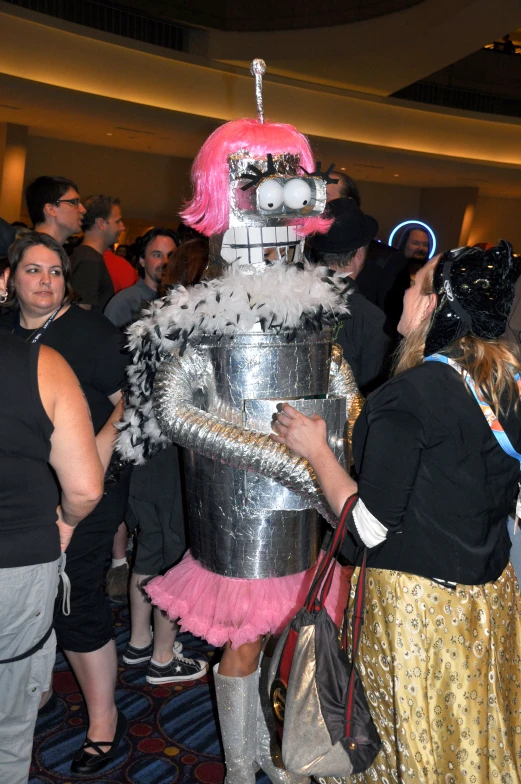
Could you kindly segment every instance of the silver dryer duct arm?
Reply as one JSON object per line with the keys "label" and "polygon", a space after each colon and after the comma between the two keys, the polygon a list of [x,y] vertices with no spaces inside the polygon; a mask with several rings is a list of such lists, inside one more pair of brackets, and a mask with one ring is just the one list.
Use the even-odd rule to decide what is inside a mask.
{"label": "silver dryer duct arm", "polygon": [[[326,500],[312,468],[306,460],[293,454],[284,446],[272,440],[269,435],[244,428],[208,413],[196,405],[198,397],[204,399],[207,395],[211,370],[203,353],[193,350],[181,357],[177,355],[162,363],[157,372],[154,389],[154,405],[156,417],[164,433],[173,441],[183,447],[237,469],[254,472],[274,480],[302,497],[324,517],[334,527],[338,521]],[[339,377],[338,386],[342,385]]]}

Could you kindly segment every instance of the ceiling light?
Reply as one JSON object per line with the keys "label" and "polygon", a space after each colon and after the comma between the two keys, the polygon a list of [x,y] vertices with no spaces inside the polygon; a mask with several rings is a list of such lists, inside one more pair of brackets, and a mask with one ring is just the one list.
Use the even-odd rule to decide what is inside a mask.
{"label": "ceiling light", "polygon": [[105,134],[108,136],[112,136],[114,134],[110,133]]}
{"label": "ceiling light", "polygon": [[345,167],[341,167],[341,171],[345,171]]}
{"label": "ceiling light", "polygon": [[392,176],[397,177],[399,177],[399,175],[400,174],[396,173]]}

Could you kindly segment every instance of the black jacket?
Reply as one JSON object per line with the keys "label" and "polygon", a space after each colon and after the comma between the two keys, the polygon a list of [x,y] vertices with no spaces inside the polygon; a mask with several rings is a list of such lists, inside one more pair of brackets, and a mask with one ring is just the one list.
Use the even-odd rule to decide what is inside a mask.
{"label": "black jacket", "polygon": [[334,341],[342,346],[344,357],[351,367],[358,386],[364,395],[374,390],[385,381],[388,373],[389,359],[393,344],[392,337],[392,330],[383,311],[367,299],[358,290],[357,281],[353,283],[354,290],[349,300],[351,314],[340,322]]}
{"label": "black jacket", "polygon": [[407,260],[400,250],[374,240],[369,244],[364,268],[357,277],[357,284],[360,292],[371,302],[383,310],[391,324],[396,327],[400,318],[402,310],[404,293],[409,286],[409,276]]}

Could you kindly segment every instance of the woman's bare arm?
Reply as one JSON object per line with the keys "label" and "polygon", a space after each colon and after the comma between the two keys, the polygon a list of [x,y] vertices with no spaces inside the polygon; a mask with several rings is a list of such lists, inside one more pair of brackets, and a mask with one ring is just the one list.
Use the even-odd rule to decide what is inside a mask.
{"label": "woman's bare arm", "polygon": [[327,443],[327,431],[325,421],[316,414],[310,417],[299,412],[289,404],[284,403],[273,425],[276,435],[272,435],[273,439],[279,443],[286,445],[289,449],[307,460],[314,470],[326,498],[334,512],[339,516],[347,498],[357,492],[357,483],[345,472]]}
{"label": "woman's bare arm", "polygon": [[38,385],[43,406],[54,426],[54,431],[51,437],[51,450],[49,462],[56,472],[62,493],[61,501],[62,519],[57,521],[59,526],[65,524],[72,528],[89,514],[102,497],[104,472],[98,454],[89,408],[78,380],[71,368],[59,353],[45,346],[40,346],[38,363]]}
{"label": "woman's bare arm", "polygon": [[96,436],[96,443],[100,459],[105,472],[110,462],[118,433],[114,425],[120,421],[123,413],[124,405],[124,400],[121,396],[109,418],[103,427]]}

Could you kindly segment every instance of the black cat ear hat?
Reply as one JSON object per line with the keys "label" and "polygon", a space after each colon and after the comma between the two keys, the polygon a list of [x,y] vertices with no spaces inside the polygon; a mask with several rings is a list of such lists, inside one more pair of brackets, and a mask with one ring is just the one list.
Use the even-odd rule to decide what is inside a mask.
{"label": "black cat ear hat", "polygon": [[434,271],[434,291],[438,298],[438,303],[425,345],[425,356],[441,351],[460,338],[468,334],[484,339],[498,339],[505,331],[514,296],[514,287],[517,276],[511,245],[502,239],[496,247],[486,250],[476,247],[464,247],[448,251],[442,255]]}

